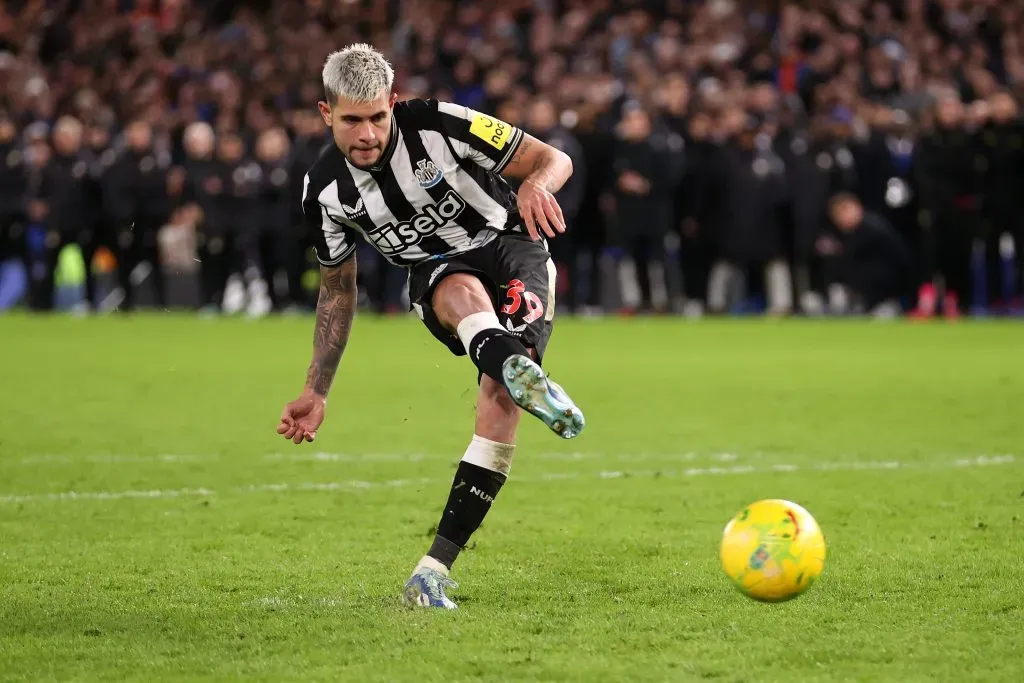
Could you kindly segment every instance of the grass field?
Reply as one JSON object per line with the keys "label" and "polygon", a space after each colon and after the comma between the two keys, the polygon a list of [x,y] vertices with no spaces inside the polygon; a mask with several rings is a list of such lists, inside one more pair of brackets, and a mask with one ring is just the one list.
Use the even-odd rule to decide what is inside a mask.
{"label": "grass field", "polygon": [[[0,680],[100,680],[675,681],[1020,681],[1024,666],[1024,326],[997,323],[905,324],[768,322],[564,321],[557,328],[546,366],[588,413],[587,432],[563,443],[532,419],[524,424],[511,479],[455,572],[457,613],[407,612],[398,601],[401,585],[428,544],[472,424],[475,372],[467,360],[453,358],[413,320],[359,318],[317,442],[295,446],[274,434],[280,407],[300,389],[309,355],[311,319],[243,321],[144,316],[85,320],[0,317]],[[829,542],[825,574],[805,596],[780,606],[756,603],[735,592],[718,566],[717,543],[726,520],[747,502],[772,496],[796,500],[815,514]]]}

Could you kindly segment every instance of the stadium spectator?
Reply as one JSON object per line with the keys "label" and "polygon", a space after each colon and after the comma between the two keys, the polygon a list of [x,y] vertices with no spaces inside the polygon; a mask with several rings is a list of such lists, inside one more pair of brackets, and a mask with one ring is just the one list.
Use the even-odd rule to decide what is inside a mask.
{"label": "stadium spectator", "polygon": [[[637,103],[628,108],[619,125],[618,136],[614,149],[614,162],[609,180],[612,200],[613,227],[609,234],[609,246],[629,259],[625,262],[635,268],[635,275],[630,267],[624,272],[634,275],[640,294],[639,300],[622,302],[627,308],[651,311],[658,307],[664,310],[668,305],[664,279],[666,259],[665,240],[671,228],[670,223],[674,201],[675,179],[668,150],[653,133],[651,114]],[[654,296],[657,288],[661,290],[660,296]]]}
{"label": "stadium spectator", "polygon": [[[311,305],[309,242],[298,213],[304,172],[315,157],[324,131],[315,110],[320,66],[331,48],[366,39],[386,52],[395,65],[399,93],[457,101],[538,129],[551,125],[568,147],[579,147],[578,209],[570,240],[554,246],[570,308],[582,311],[618,305],[619,277],[599,256],[627,229],[661,231],[665,238],[654,251],[670,306],[725,307],[718,284],[751,266],[771,265],[768,289],[755,278],[735,292],[738,304],[766,289],[774,312],[802,311],[806,294],[824,295],[827,284],[816,238],[829,233],[828,200],[839,192],[853,192],[867,210],[892,224],[911,252],[908,277],[922,286],[900,303],[920,315],[979,307],[1012,312],[1021,297],[1021,208],[1018,109],[1024,90],[1024,13],[1019,3],[984,0],[807,0],[796,4],[723,0],[618,1],[359,0],[345,3],[248,1],[138,0],[98,3],[25,0],[0,7],[0,109],[5,160],[0,229],[7,261],[23,263],[31,279],[26,304],[41,309],[52,307],[53,267],[64,246],[77,244],[88,261],[102,245],[120,249],[125,217],[113,191],[133,121],[149,126],[152,153],[168,182],[169,197],[143,209],[143,232],[132,236],[150,250],[121,252],[120,272],[139,272],[134,262],[159,260],[150,236],[169,220],[194,228],[202,295],[193,305],[221,308],[230,289],[230,310]],[[680,140],[670,151],[666,217],[641,224],[613,211],[612,198],[623,192],[611,170],[634,154],[616,136],[636,105],[648,114],[652,142]],[[394,311],[402,300],[400,273],[378,257],[361,274],[369,307]],[[277,129],[289,135],[288,158],[271,163],[256,152],[260,138]],[[187,150],[186,131],[208,125],[213,147],[232,154],[197,157]],[[60,184],[70,153],[101,188]],[[275,168],[288,172],[288,217],[265,185]],[[711,202],[716,195],[744,199],[736,205]],[[287,245],[268,252],[269,234]],[[268,232],[268,216],[285,223]],[[61,144],[50,135],[61,120]],[[166,260],[153,271],[179,268]]]}
{"label": "stadium spectator", "polygon": [[899,299],[906,293],[909,261],[909,253],[900,237],[882,217],[865,209],[861,201],[853,193],[842,193],[834,196],[829,203],[829,217],[837,236],[826,235],[818,238],[817,248],[826,261],[830,291],[829,302],[833,312],[842,314],[850,310],[866,313],[878,317],[893,317],[899,310]]}

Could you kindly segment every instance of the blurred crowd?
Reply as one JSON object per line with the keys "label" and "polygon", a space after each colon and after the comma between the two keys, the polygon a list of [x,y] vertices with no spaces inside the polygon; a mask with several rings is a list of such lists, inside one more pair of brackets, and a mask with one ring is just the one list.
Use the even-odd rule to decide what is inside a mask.
{"label": "blurred crowd", "polygon": [[[400,97],[434,97],[493,113],[569,153],[577,171],[558,197],[571,230],[550,244],[559,270],[560,302],[569,311],[916,315],[1020,312],[1022,291],[1024,135],[1017,112],[1024,93],[1024,3],[1019,0],[810,0],[789,2],[721,0],[466,0],[260,0],[204,2],[185,0],[0,0],[0,307],[62,308],[64,284],[81,283],[77,308],[134,307],[144,289],[148,303],[257,314],[312,306],[316,295],[315,265],[299,208],[303,174],[326,139],[315,101],[323,97],[319,76],[326,54],[351,42],[370,41],[393,61]],[[379,311],[405,311],[404,274],[367,249],[360,253],[363,305]],[[175,289],[194,281],[195,294],[178,300]]]}

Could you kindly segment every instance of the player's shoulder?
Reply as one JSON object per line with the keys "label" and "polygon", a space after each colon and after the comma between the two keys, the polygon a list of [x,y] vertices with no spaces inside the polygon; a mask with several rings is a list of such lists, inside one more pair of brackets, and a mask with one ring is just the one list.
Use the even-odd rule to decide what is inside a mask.
{"label": "player's shoulder", "polygon": [[395,104],[395,115],[400,127],[451,131],[460,129],[479,119],[491,121],[495,118],[458,103],[430,98],[405,100]]}
{"label": "player's shoulder", "polygon": [[431,98],[414,98],[400,101],[395,104],[394,115],[399,125],[404,128],[426,129],[430,130],[437,129],[440,124],[439,113],[439,101]]}
{"label": "player's shoulder", "polygon": [[344,157],[333,140],[327,136],[316,158],[308,168],[306,174],[306,181],[310,190],[315,190],[316,195],[338,177],[346,168]]}
{"label": "player's shoulder", "polygon": [[325,174],[332,175],[337,172],[340,167],[344,166],[344,157],[332,138],[326,135],[315,159],[309,167],[308,172],[311,177]]}

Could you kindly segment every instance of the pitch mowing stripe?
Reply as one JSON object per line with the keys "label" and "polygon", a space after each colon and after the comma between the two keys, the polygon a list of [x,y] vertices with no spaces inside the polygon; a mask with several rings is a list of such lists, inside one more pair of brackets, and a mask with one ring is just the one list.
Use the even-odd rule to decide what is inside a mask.
{"label": "pitch mowing stripe", "polygon": [[[742,455],[733,451],[659,453],[653,452],[615,453],[591,452],[550,452],[540,451],[523,456],[533,460],[567,461],[610,460],[625,462],[656,461],[677,461],[684,462],[709,460],[714,462],[731,463],[743,460],[769,458],[787,458],[794,454],[753,451]],[[198,455],[169,453],[154,455],[99,454],[75,456],[52,454],[35,454],[9,460],[0,459],[0,465],[18,465],[29,466],[53,464],[190,464],[221,461],[221,456],[217,454]],[[458,453],[373,453],[301,452],[297,453],[271,453],[261,456],[264,462],[333,462],[356,463],[395,462],[402,463],[454,461]],[[993,453],[980,454],[936,453],[929,457],[949,459],[964,463],[977,460],[1008,458],[1012,461],[1015,456],[1011,454]],[[839,460],[830,467],[840,469],[857,468],[856,462],[849,460]],[[872,468],[877,461],[867,461]],[[914,465],[905,462],[904,467]]]}
{"label": "pitch mowing stripe", "polygon": [[[774,473],[847,471],[851,470],[878,471],[971,468],[1009,465],[1018,461],[1011,455],[984,455],[938,463],[908,463],[897,461],[864,461],[820,463],[804,466],[780,463],[767,466],[740,465],[724,467],[646,470],[606,470],[595,473],[548,473],[533,477],[516,477],[515,482],[532,483],[557,481],[606,480],[633,478],[677,478]],[[377,481],[347,480],[328,482],[266,483],[228,489],[221,492],[231,495],[286,493],[356,492],[448,483],[451,478],[411,478]],[[17,504],[39,502],[107,501],[111,500],[210,497],[218,495],[218,491],[204,487],[195,488],[112,491],[75,491],[0,495],[0,504]]]}
{"label": "pitch mowing stripe", "polygon": [[[153,455],[95,454],[76,456],[53,454],[33,454],[11,460],[6,463],[28,466],[54,464],[58,465],[83,463],[94,464],[188,464],[218,461],[222,458],[218,454],[200,455],[174,454]],[[451,460],[459,455],[453,452],[447,453],[352,453],[314,452],[310,453],[270,453],[261,457],[265,462],[336,462],[355,463],[396,462],[407,463]],[[665,453],[546,452],[529,453],[529,458],[537,460],[572,461],[607,459],[626,461],[653,460],[676,460],[680,461],[711,460],[717,462],[733,462],[739,459],[740,455],[730,452],[699,453],[695,452]],[[758,457],[765,454],[753,453]]]}

